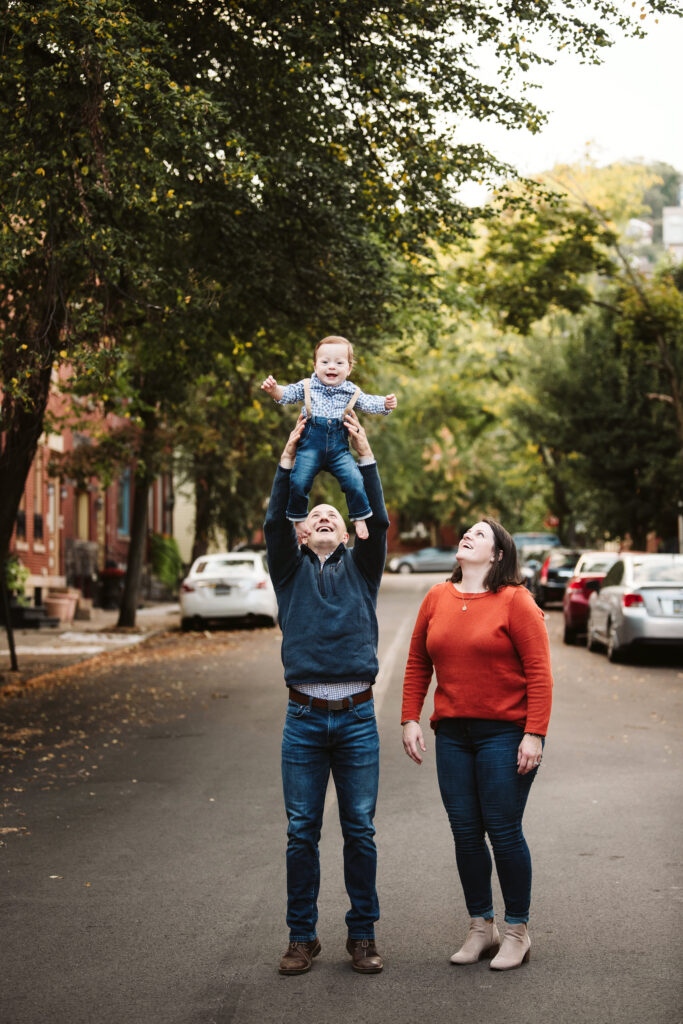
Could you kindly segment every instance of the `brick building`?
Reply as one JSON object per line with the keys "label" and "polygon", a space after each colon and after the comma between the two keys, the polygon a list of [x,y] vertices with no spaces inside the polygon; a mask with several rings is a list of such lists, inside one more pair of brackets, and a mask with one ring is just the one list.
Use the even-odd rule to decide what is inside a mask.
{"label": "brick building", "polygon": [[[80,445],[90,443],[89,435],[67,428],[60,433],[42,435],[22,496],[10,550],[30,572],[26,593],[39,605],[50,588],[76,587],[87,597],[96,598],[98,573],[107,566],[125,569],[129,545],[134,483],[134,465],[129,466],[110,486],[104,488],[96,477],[91,477],[83,487],[75,481],[51,475],[54,457],[69,453]],[[171,477],[165,474],[156,480],[150,492],[147,530],[172,535],[174,498]],[[52,413],[63,411],[61,397],[55,393],[51,398],[49,408]],[[113,428],[122,422],[118,417],[108,416],[105,422]]]}

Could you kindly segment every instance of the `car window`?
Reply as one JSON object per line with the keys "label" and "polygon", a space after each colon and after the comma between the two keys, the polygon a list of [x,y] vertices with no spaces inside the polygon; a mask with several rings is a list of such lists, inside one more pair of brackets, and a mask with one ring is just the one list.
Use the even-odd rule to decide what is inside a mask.
{"label": "car window", "polygon": [[607,553],[600,553],[595,555],[585,556],[582,559],[579,566],[577,566],[577,572],[588,573],[606,573],[615,561],[615,556]]}
{"label": "car window", "polygon": [[229,559],[215,559],[207,560],[201,571],[206,569],[212,573],[218,572],[222,574],[244,574],[245,571],[251,573],[255,572],[257,568],[256,562],[254,558],[235,559]]}
{"label": "car window", "polygon": [[579,551],[550,551],[550,564],[555,568],[574,568],[579,557]]}
{"label": "car window", "polygon": [[634,582],[638,584],[648,582],[654,582],[683,584],[683,561],[667,563],[645,561],[634,563]]}
{"label": "car window", "polygon": [[619,585],[622,581],[624,574],[624,565],[623,561],[616,561],[606,575],[604,581],[604,587]]}

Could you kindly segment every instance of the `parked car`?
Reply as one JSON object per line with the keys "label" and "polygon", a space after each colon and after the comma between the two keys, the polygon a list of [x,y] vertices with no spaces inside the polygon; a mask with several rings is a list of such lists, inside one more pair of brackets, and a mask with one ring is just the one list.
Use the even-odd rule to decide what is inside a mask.
{"label": "parked car", "polygon": [[553,547],[547,554],[538,572],[533,578],[531,584],[531,591],[538,605],[542,608],[549,602],[562,602],[567,583],[572,576],[576,565],[582,553],[580,550],[560,547]]}
{"label": "parked car", "polygon": [[518,550],[518,561],[524,584],[530,590],[532,590],[534,579],[538,574],[548,553],[545,547],[524,546]]}
{"label": "parked car", "polygon": [[599,590],[606,574],[618,557],[618,553],[602,551],[587,551],[582,554],[566,587],[563,599],[564,632],[563,639],[566,644],[573,644],[578,636],[585,634],[588,616],[590,594]]}
{"label": "parked car", "polygon": [[388,562],[389,571],[405,574],[415,572],[443,572],[448,573],[452,572],[457,562],[457,547],[427,547],[411,553],[394,556]]}
{"label": "parked car", "polygon": [[198,628],[207,621],[243,618],[273,626],[277,623],[278,612],[275,592],[266,567],[265,557],[262,553],[245,551],[205,555],[196,559],[180,588],[181,625],[183,629]]}
{"label": "parked car", "polygon": [[683,649],[683,554],[664,554],[622,553],[607,572],[600,591],[591,595],[587,628],[588,649],[595,651],[604,645],[609,661],[618,661],[630,648],[649,645],[679,645]]}

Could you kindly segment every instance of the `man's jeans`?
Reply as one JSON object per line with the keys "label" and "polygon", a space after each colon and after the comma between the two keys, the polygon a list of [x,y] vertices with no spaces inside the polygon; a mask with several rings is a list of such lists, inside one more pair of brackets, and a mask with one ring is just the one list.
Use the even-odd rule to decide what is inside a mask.
{"label": "man's jeans", "polygon": [[326,791],[330,770],[334,779],[344,842],[343,854],[345,883],[351,906],[346,916],[348,935],[354,939],[374,939],[374,924],[379,918],[379,906],[375,887],[377,859],[373,825],[379,778],[379,740],[374,712],[373,699],[340,711],[328,711],[289,701],[282,742],[282,772],[285,806],[289,822],[287,853],[288,923],[291,941],[309,942],[316,938],[317,902],[320,880],[318,843],[321,831]]}
{"label": "man's jeans", "polygon": [[290,495],[286,515],[289,520],[304,521],[308,513],[308,498],[315,477],[320,470],[326,469],[335,476],[345,494],[350,518],[355,521],[369,518],[372,514],[361,473],[348,447],[348,432],[340,419],[320,417],[313,417],[308,419],[297,447],[296,456],[290,477]]}
{"label": "man's jeans", "polygon": [[505,904],[505,921],[512,924],[528,922],[532,876],[530,855],[522,830],[522,818],[528,795],[538,769],[521,776],[517,771],[517,752],[524,730],[513,723],[479,719],[444,719],[439,722],[436,740],[436,760],[439,785],[455,841],[456,861],[468,911],[471,917],[493,917],[491,881],[492,863],[485,837],[487,832],[493,849],[497,872]]}

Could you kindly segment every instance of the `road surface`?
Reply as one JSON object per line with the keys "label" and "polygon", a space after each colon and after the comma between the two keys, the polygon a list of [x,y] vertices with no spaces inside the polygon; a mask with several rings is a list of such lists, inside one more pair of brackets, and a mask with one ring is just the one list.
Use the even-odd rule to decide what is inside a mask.
{"label": "road surface", "polygon": [[531,962],[513,973],[490,972],[487,962],[460,969],[448,963],[468,929],[448,825],[438,796],[431,736],[424,766],[417,768],[402,751],[399,725],[401,680],[412,626],[421,597],[438,576],[385,577],[380,602],[381,669],[376,692],[382,751],[377,829],[381,915],[376,936],[386,964],[383,974],[363,977],[350,970],[345,941],[341,840],[332,783],[321,847],[320,954],[308,975],[282,979],[276,966],[286,945],[284,852],[286,840],[278,761],[285,700],[277,629],[174,636],[74,673],[66,682],[3,703],[3,796],[0,1018],[5,1024],[388,1024],[489,1021],[567,1024],[672,1024],[683,1021],[679,940],[681,921],[681,701],[683,670],[670,659],[616,667],[583,648],[562,646],[560,612],[548,612],[555,682],[554,710],[542,768],[530,797],[524,825],[534,861]]}

